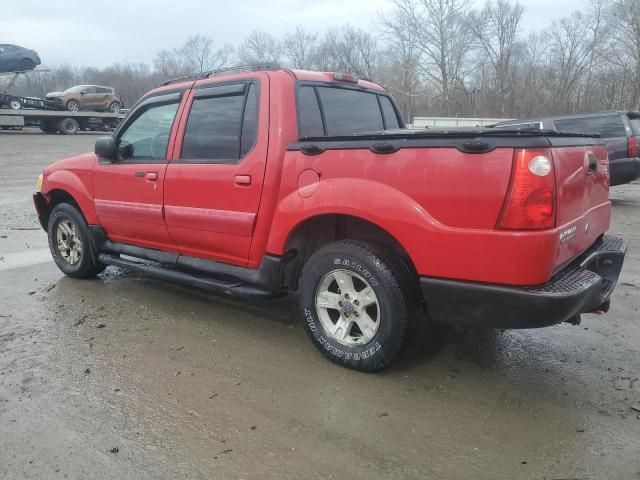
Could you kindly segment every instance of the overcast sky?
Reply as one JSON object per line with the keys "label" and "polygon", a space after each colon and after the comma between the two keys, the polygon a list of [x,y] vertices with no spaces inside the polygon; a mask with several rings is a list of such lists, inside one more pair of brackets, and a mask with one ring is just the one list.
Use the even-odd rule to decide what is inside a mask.
{"label": "overcast sky", "polygon": [[[179,47],[190,35],[202,34],[212,37],[219,45],[226,42],[237,45],[251,29],[261,29],[277,36],[300,25],[315,31],[320,31],[329,26],[349,23],[355,26],[371,30],[380,13],[389,6],[386,0],[183,0],[169,2],[158,0],[109,0],[98,2],[91,0],[0,0],[0,43],[15,43],[38,51],[45,66],[67,63],[77,66],[104,66],[118,61],[151,62],[158,50]],[[523,25],[525,31],[542,28],[550,24],[552,20],[568,14],[582,6],[581,0],[520,0],[526,9]]]}

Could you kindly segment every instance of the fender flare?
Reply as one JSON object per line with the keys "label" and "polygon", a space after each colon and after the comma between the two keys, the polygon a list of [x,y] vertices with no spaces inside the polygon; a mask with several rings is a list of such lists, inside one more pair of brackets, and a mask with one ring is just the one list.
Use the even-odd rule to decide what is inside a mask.
{"label": "fender flare", "polygon": [[424,232],[443,228],[441,224],[425,211],[423,207],[407,195],[383,183],[357,178],[339,178],[319,182],[313,194],[306,198],[300,196],[297,190],[292,192],[280,200],[275,210],[271,230],[267,244],[267,252],[281,255],[285,253],[287,243],[291,235],[301,223],[314,217],[329,214],[347,215],[363,219],[379,227],[396,239],[412,258],[419,248],[424,245]]}
{"label": "fender flare", "polygon": [[48,175],[46,179],[46,191],[41,192],[50,200],[50,193],[55,190],[60,190],[70,195],[78,205],[88,224],[98,224],[98,218],[95,211],[95,207],[93,201],[93,196],[80,176],[68,170],[57,170]]}

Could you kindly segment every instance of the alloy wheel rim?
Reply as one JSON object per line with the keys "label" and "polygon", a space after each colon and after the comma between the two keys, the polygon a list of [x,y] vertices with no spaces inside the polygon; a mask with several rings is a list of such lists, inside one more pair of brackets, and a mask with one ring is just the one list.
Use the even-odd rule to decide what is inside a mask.
{"label": "alloy wheel rim", "polygon": [[58,224],[56,232],[56,243],[58,251],[64,260],[71,265],[78,264],[81,258],[83,249],[81,240],[79,236],[76,224],[67,218],[61,220]]}
{"label": "alloy wheel rim", "polygon": [[355,272],[343,269],[338,269],[330,272],[323,277],[316,290],[315,301],[317,314],[326,334],[339,343],[348,346],[365,345],[372,341],[379,329],[381,321],[381,312],[379,302],[375,293],[369,282]]}
{"label": "alloy wheel rim", "polygon": [[76,112],[79,110],[79,104],[78,106],[77,102],[71,102],[69,105],[69,111]]}

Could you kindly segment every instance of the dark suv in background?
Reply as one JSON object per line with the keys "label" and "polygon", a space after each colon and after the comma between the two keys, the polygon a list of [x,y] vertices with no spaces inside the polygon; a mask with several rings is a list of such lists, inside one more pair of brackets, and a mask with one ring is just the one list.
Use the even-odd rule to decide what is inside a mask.
{"label": "dark suv in background", "polygon": [[640,160],[639,156],[640,138],[640,112],[605,112],[520,120],[512,120],[498,123],[493,126],[499,128],[545,129],[568,132],[578,132],[599,133],[607,147],[609,156],[611,185],[613,186],[628,183],[640,177]]}
{"label": "dark suv in background", "polygon": [[0,44],[0,72],[21,71],[33,70],[36,66],[40,65],[41,61],[36,51],[15,45],[7,44]]}

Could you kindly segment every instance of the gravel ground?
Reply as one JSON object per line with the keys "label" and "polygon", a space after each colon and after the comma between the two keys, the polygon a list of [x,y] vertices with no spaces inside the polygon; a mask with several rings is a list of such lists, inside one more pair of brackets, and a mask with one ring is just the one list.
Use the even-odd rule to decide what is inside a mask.
{"label": "gravel ground", "polygon": [[608,315],[584,315],[581,326],[561,325],[541,330],[493,331],[425,327],[398,365],[380,374],[360,374],[327,363],[313,347],[293,314],[292,300],[246,302],[194,291],[111,268],[94,281],[76,281],[62,276],[48,256],[45,234],[38,227],[30,197],[41,169],[53,160],[93,149],[94,135],[59,136],[25,131],[20,133],[0,132],[0,334],[0,478],[142,479],[147,478],[258,479],[373,479],[640,479],[640,203],[640,183],[613,188],[612,232],[626,236],[631,248]]}

